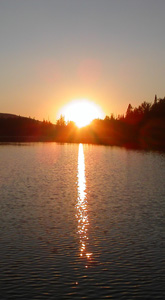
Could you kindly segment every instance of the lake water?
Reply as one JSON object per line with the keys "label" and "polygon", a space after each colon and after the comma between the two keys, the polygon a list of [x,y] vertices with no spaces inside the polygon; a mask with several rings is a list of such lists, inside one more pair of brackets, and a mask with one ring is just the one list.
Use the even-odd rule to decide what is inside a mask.
{"label": "lake water", "polygon": [[105,299],[164,299],[165,294],[164,285],[164,222],[165,178],[165,154],[154,152],[133,151],[115,147],[74,144],[38,143],[34,144],[16,144],[0,145],[0,299]]}

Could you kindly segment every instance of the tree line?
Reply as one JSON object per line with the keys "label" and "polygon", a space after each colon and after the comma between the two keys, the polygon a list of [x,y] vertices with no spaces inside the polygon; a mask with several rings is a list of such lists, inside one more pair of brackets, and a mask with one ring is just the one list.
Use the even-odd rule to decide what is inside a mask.
{"label": "tree line", "polygon": [[103,119],[96,119],[91,122],[91,124],[78,130],[74,122],[65,122],[64,116],[60,116],[55,125],[48,121],[38,121],[34,119],[16,116],[14,117],[5,117],[0,113],[0,142],[39,141],[72,142],[77,143],[87,143],[108,145],[115,146],[123,146],[129,148],[150,149],[161,150],[165,151],[165,97],[158,99],[156,95],[153,103],[144,102],[137,107],[133,108],[131,104],[129,104],[125,114],[114,117],[115,115],[107,116]]}

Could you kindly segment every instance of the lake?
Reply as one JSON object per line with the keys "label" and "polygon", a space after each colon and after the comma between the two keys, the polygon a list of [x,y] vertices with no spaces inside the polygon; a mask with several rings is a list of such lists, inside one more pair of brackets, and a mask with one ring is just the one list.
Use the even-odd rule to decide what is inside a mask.
{"label": "lake", "polygon": [[33,143],[17,144],[0,144],[0,293],[0,299],[128,299],[164,299],[165,295],[164,284],[164,240],[165,154],[158,152],[149,152],[130,150],[115,147],[77,144]]}

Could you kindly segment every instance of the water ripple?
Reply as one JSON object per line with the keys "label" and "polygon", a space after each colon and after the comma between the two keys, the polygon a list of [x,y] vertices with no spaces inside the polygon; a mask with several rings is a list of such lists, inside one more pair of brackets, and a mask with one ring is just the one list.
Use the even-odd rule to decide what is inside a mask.
{"label": "water ripple", "polygon": [[164,193],[165,163],[164,156],[155,154],[101,146],[45,144],[28,144],[24,146],[6,145],[0,148],[0,245],[0,280],[1,284],[0,299],[99,299],[164,299],[165,294],[164,285]]}

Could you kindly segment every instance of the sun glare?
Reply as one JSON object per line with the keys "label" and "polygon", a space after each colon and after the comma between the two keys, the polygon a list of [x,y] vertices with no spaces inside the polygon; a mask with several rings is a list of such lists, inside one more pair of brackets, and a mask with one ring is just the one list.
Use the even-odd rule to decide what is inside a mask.
{"label": "sun glare", "polygon": [[90,124],[93,119],[100,118],[100,119],[104,117],[104,114],[101,108],[93,102],[90,101],[86,99],[79,99],[71,102],[62,108],[60,112],[60,115],[63,115],[65,119],[65,121],[71,121],[75,122],[76,126],[80,128],[86,126]]}

